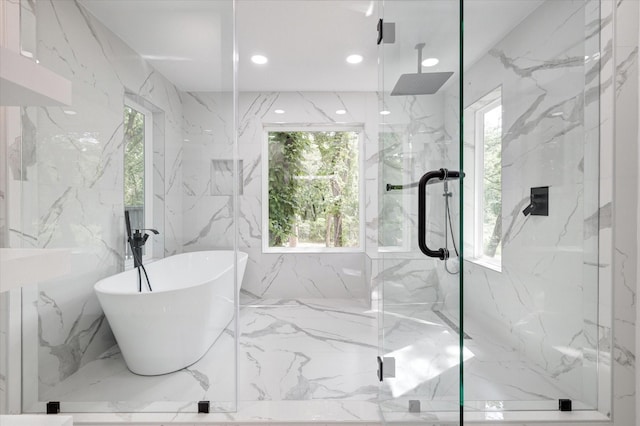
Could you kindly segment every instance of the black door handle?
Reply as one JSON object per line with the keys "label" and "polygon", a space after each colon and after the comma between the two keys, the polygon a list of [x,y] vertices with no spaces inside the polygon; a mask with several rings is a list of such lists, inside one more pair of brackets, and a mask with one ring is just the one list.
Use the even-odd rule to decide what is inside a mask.
{"label": "black door handle", "polygon": [[460,178],[460,172],[456,171],[452,171],[442,168],[442,169],[430,171],[423,175],[420,180],[418,186],[418,246],[424,255],[445,260],[449,258],[449,252],[446,248],[442,248],[435,250],[430,249],[426,244],[425,238],[426,230],[426,193],[425,195],[426,186],[434,179],[443,180],[451,178]]}

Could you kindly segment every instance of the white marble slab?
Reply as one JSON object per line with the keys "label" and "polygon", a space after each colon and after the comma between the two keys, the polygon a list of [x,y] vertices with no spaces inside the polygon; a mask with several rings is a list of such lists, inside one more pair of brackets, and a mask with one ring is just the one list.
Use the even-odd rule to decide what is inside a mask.
{"label": "white marble slab", "polygon": [[160,211],[153,219],[163,224],[164,248],[160,241],[156,246],[168,253],[179,250],[182,239],[182,107],[177,89],[130,48],[85,10],[79,2],[56,1],[36,4],[39,63],[72,82],[73,102],[69,107],[27,107],[22,115],[22,163],[10,164],[22,190],[20,225],[12,231],[12,239],[19,238],[23,247],[54,249],[65,248],[72,252],[68,274],[63,280],[50,275],[39,283],[38,291],[26,293],[24,301],[24,364],[28,373],[24,378],[24,405],[38,404],[39,398],[113,345],[114,340],[93,292],[93,286],[100,278],[122,271],[124,256],[123,154],[123,112],[125,95],[143,99],[162,123],[154,128],[154,135],[163,138],[163,146],[155,146],[154,161],[165,163],[154,168],[154,182],[161,187],[154,190],[154,204]]}
{"label": "white marble slab", "polygon": [[0,248],[0,293],[8,291],[14,288],[35,284],[40,281],[52,278],[57,278],[70,272],[70,255],[69,250],[61,249],[18,249]]}
{"label": "white marble slab", "polygon": [[68,416],[58,415],[54,416],[50,415],[0,415],[0,424],[3,426],[73,426],[73,416]]}

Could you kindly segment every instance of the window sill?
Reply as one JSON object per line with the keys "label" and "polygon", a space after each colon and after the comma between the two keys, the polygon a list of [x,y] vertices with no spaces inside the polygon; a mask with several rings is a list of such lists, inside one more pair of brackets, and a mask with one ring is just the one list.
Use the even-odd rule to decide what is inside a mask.
{"label": "window sill", "polygon": [[312,247],[304,248],[306,247],[297,247],[293,248],[281,247],[263,247],[263,253],[284,254],[332,254],[355,253],[362,253],[365,251],[359,247],[337,248],[332,247],[328,248]]}
{"label": "window sill", "polygon": [[494,262],[486,260],[485,258],[473,258],[469,259],[465,259],[465,260],[475,264],[482,267],[492,270],[501,274],[502,270],[501,264],[498,264]]}

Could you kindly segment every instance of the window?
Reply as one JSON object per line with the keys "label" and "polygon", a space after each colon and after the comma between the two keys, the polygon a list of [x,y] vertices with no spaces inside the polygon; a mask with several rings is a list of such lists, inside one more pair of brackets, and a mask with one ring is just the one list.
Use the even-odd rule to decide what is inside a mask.
{"label": "window", "polygon": [[[152,173],[153,169],[152,162],[153,158],[152,139],[153,117],[152,112],[128,99],[127,98],[124,109],[124,199],[125,211],[129,212],[132,230],[152,227],[153,219],[153,213],[152,208],[153,204]],[[153,238],[149,238],[143,248],[143,258],[149,258],[152,251]],[[132,256],[129,245],[125,242],[125,260],[131,260]]]}
{"label": "window", "polygon": [[314,131],[278,128],[266,131],[267,139],[263,158],[266,158],[264,175],[267,179],[263,192],[263,219],[263,230],[263,248],[267,251],[358,251],[362,246],[361,240],[363,235],[361,215],[363,209],[360,184],[360,132],[353,129],[320,129]]}
{"label": "window", "polygon": [[387,190],[387,185],[399,185],[411,183],[416,180],[411,174],[413,167],[414,157],[404,128],[393,128],[389,124],[385,124],[386,130],[378,134],[379,148],[381,155],[381,162],[379,168],[379,195],[378,204],[379,210],[378,233],[378,251],[383,252],[404,252],[410,250],[411,219],[406,214],[411,211],[411,201],[413,197],[410,191],[392,190]]}
{"label": "window", "polygon": [[471,124],[474,155],[473,192],[474,196],[473,227],[474,256],[477,261],[497,270],[501,270],[502,238],[501,158],[502,144],[502,112],[501,89],[498,88],[471,105],[465,112],[465,122]]}

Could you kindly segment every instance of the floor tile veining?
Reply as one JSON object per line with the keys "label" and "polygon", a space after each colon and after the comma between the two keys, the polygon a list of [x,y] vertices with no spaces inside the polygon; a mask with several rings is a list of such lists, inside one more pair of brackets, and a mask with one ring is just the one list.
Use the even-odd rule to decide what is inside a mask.
{"label": "floor tile veining", "polygon": [[377,349],[376,315],[361,302],[345,300],[267,300],[258,305],[241,307],[241,331],[239,361],[239,399],[244,401],[263,400],[355,399],[360,400],[375,400],[377,396],[376,367],[375,360]]}
{"label": "floor tile veining", "polygon": [[[201,360],[185,369],[161,376],[138,376],[128,370],[117,347],[112,348],[55,387],[40,396],[40,401],[57,400],[79,412],[192,412],[196,410],[195,401],[210,400],[213,411],[234,412],[226,415],[241,419],[279,419],[295,412],[304,420],[320,418],[328,420],[357,421],[378,421],[378,401],[384,401],[381,408],[387,418],[406,413],[409,399],[421,399],[423,411],[456,412],[458,396],[458,335],[450,317],[444,322],[442,314],[420,307],[398,307],[387,310],[381,323],[384,334],[384,355],[396,357],[396,378],[386,379],[382,387],[377,379],[378,333],[378,314],[362,301],[341,299],[269,299],[240,307],[238,352],[236,358],[233,323]],[[479,346],[478,340],[465,339],[466,398],[473,410],[483,410],[482,401],[508,401],[526,400],[547,403],[563,392],[524,362],[497,348]],[[235,359],[238,363],[237,407],[235,401]],[[514,387],[508,378],[518,374],[522,386]],[[278,408],[286,404],[288,415]],[[442,348],[449,349],[448,355],[440,354]]]}

